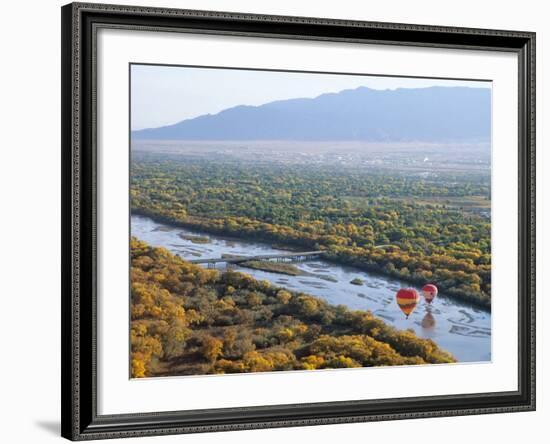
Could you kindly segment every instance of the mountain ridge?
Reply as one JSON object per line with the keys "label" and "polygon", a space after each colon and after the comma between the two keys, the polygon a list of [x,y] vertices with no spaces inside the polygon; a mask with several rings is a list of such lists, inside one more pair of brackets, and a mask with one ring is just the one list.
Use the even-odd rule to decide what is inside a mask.
{"label": "mountain ridge", "polygon": [[484,141],[490,139],[491,114],[491,91],[487,88],[451,87],[434,86],[426,88],[403,88],[380,90],[363,87],[343,90],[337,93],[325,93],[313,98],[297,98],[277,100],[260,105],[239,105],[225,109],[215,114],[205,114],[170,125],[133,131],[132,140],[283,140],[306,141],[417,141],[433,142],[468,141]]}

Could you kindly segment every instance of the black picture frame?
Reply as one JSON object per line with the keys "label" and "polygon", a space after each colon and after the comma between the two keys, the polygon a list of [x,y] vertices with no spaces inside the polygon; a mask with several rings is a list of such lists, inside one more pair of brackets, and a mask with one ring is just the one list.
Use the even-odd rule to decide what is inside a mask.
{"label": "black picture frame", "polygon": [[[62,7],[62,98],[62,434],[66,439],[77,440],[326,424],[524,411],[535,410],[535,33],[526,32],[294,17],[78,3],[72,3]],[[519,268],[518,391],[378,400],[352,401],[148,413],[101,416],[97,414],[96,357],[96,175],[95,44],[96,32],[100,27],[197,32],[278,38],[402,45],[511,52],[517,55],[519,66],[519,134],[518,145],[519,167],[519,234]]]}

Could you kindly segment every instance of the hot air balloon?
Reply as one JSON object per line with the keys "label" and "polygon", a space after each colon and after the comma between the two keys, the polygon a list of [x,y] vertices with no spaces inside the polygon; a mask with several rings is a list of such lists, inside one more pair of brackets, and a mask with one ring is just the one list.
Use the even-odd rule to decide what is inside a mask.
{"label": "hot air balloon", "polygon": [[399,290],[396,295],[396,299],[397,303],[404,314],[408,317],[415,309],[420,299],[418,294],[416,290],[412,288],[405,288]]}
{"label": "hot air balloon", "polygon": [[435,285],[431,284],[427,284],[422,288],[422,292],[427,303],[430,304],[437,295],[438,291],[437,287]]}

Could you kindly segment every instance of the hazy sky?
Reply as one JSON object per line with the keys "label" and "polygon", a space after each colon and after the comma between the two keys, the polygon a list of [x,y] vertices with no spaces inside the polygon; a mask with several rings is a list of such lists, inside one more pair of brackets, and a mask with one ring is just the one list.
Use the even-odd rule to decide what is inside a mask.
{"label": "hazy sky", "polygon": [[375,89],[416,88],[434,86],[454,86],[491,87],[489,82],[404,78],[357,75],[339,75],[227,69],[199,68],[141,65],[132,65],[131,74],[131,118],[132,130],[168,125],[204,114],[214,114],[231,107],[239,105],[259,105],[277,100],[295,98],[312,98],[324,93],[333,92],[364,86]]}

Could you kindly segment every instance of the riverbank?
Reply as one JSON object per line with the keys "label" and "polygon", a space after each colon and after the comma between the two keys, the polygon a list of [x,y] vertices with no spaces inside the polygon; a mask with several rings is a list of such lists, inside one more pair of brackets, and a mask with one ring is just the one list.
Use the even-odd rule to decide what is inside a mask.
{"label": "riverbank", "polygon": [[[396,304],[395,295],[398,290],[411,284],[378,274],[362,271],[357,268],[318,258],[302,262],[296,262],[292,264],[306,274],[298,276],[286,275],[243,267],[238,264],[231,264],[230,269],[248,274],[258,281],[269,281],[272,285],[315,296],[334,306],[341,305],[351,310],[370,311],[397,329],[412,329],[420,337],[433,339],[442,347],[452,353],[461,362],[487,361],[491,355],[491,314],[454,298],[448,298],[442,291],[429,307],[421,300],[417,308],[407,319]],[[180,234],[192,236],[206,236],[201,230],[183,228],[172,224],[159,223],[148,217],[134,215],[131,220],[132,234],[155,246],[161,246],[184,259],[193,260],[220,257],[243,257],[277,255],[289,252],[275,248],[270,243],[245,240],[209,233],[210,244],[196,244],[188,240],[183,240]],[[356,278],[362,279],[365,283],[360,287],[350,283]],[[436,323],[424,322],[424,318],[432,316]],[[219,265],[218,270],[226,270],[226,265]]]}
{"label": "riverbank", "polygon": [[[261,233],[254,231],[243,237],[240,231],[221,227],[212,226],[209,221],[188,216],[185,221],[169,216],[161,215],[145,209],[133,208],[132,214],[148,217],[158,222],[170,225],[241,240],[248,240],[270,244],[284,245],[285,240],[289,250],[300,248],[325,250],[324,259],[329,262],[354,267],[360,270],[405,281],[405,282],[421,286],[431,281],[424,278],[410,275],[404,275],[396,266],[390,269],[384,268],[373,262],[367,262],[336,251],[332,251],[321,245],[299,239],[291,239],[290,244],[288,239],[282,239],[274,233]],[[447,296],[466,302],[482,309],[490,311],[491,307],[491,300],[483,295],[463,292],[455,289],[446,289],[442,284],[438,283]]]}

